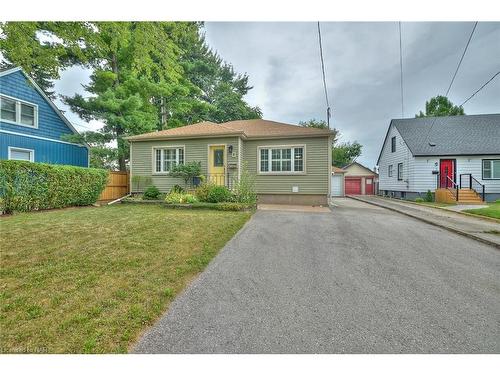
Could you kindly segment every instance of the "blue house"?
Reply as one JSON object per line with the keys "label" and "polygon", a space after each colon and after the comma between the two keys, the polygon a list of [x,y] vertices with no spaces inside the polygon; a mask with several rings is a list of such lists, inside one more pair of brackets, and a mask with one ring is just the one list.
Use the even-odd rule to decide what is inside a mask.
{"label": "blue house", "polygon": [[40,88],[20,67],[0,71],[0,159],[27,160],[34,162],[39,162],[89,167],[89,146],[62,141],[61,137],[66,134],[77,134],[78,132]]}

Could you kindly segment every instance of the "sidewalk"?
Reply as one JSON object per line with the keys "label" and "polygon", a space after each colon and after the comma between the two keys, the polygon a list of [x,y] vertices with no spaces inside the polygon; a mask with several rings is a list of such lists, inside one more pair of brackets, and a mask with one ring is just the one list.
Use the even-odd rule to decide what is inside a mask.
{"label": "sidewalk", "polygon": [[408,203],[403,201],[375,196],[348,196],[351,198],[401,213],[406,215],[457,233],[477,240],[494,246],[500,249],[500,224],[490,221],[468,216],[448,210],[444,210],[435,208]]}

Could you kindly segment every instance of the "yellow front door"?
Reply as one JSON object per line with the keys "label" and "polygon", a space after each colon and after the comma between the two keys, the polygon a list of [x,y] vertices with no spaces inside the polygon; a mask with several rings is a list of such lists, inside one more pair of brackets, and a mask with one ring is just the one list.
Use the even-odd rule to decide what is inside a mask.
{"label": "yellow front door", "polygon": [[221,145],[222,146],[210,146],[209,151],[209,178],[210,182],[219,185],[225,185],[225,146]]}

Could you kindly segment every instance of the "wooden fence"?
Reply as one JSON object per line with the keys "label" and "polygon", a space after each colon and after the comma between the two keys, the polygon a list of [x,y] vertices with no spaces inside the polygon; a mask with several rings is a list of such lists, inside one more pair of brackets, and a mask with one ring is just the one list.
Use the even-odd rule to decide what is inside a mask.
{"label": "wooden fence", "polygon": [[129,177],[129,172],[113,171],[109,172],[108,182],[105,188],[99,197],[99,201],[109,201],[117,199],[122,197],[126,195],[130,192]]}

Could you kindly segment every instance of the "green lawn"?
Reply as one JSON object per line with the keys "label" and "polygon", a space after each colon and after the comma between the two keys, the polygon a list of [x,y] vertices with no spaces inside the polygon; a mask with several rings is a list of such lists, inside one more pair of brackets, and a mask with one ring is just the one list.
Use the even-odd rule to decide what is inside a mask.
{"label": "green lawn", "polygon": [[471,213],[473,214],[485,216],[500,219],[500,201],[497,200],[495,203],[489,204],[489,206],[485,208],[474,209],[466,210],[465,212]]}
{"label": "green lawn", "polygon": [[1,253],[0,324],[0,352],[16,352],[81,353],[126,352],[139,335],[159,317],[173,299],[197,273],[201,271],[225,244],[252,215],[248,212],[225,212],[206,210],[170,210],[154,205],[119,205],[97,208],[81,208],[22,214],[0,218]]}

